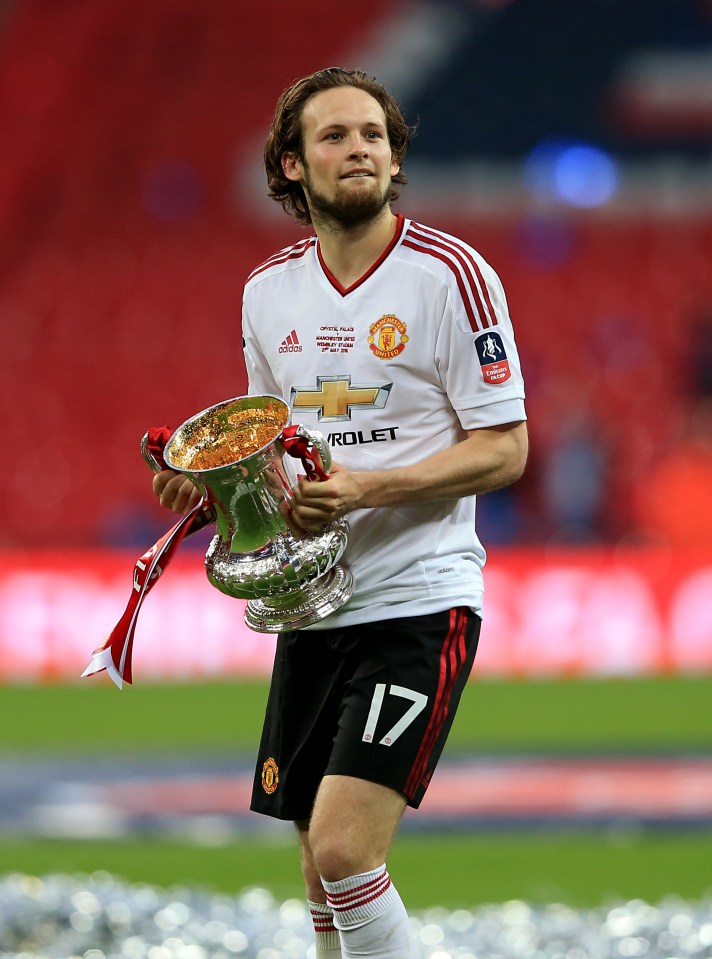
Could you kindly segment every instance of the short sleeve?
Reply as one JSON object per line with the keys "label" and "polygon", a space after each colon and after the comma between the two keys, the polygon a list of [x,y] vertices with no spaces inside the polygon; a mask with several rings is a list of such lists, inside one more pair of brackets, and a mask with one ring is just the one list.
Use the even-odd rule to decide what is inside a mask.
{"label": "short sleeve", "polygon": [[436,344],[436,363],[443,386],[463,428],[468,430],[526,420],[525,392],[519,356],[503,287],[496,273],[474,249],[470,252],[478,267],[470,290],[454,282],[450,285],[447,302]]}
{"label": "short sleeve", "polygon": [[248,395],[280,395],[280,390],[271,372],[266,360],[253,335],[250,321],[246,307],[243,302],[242,318],[243,348],[245,362],[248,378]]}

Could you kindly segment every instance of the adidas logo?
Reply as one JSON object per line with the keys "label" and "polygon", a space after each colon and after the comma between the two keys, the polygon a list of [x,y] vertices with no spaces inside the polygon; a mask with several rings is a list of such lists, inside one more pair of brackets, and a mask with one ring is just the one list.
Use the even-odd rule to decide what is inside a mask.
{"label": "adidas logo", "polygon": [[297,353],[302,352],[302,347],[299,342],[296,330],[292,330],[290,334],[283,340],[279,348],[279,353]]}

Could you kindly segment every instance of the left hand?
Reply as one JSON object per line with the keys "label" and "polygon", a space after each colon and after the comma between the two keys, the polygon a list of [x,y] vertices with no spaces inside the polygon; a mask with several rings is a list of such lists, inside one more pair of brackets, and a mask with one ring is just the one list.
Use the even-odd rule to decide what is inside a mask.
{"label": "left hand", "polygon": [[358,508],[361,491],[358,475],[332,462],[328,480],[311,481],[304,477],[300,478],[294,490],[291,519],[301,529],[306,531],[317,529],[324,524],[341,518],[354,509]]}
{"label": "left hand", "polygon": [[201,496],[200,492],[191,481],[184,474],[166,469],[154,475],[152,481],[152,488],[160,503],[163,507],[184,515],[200,502]]}

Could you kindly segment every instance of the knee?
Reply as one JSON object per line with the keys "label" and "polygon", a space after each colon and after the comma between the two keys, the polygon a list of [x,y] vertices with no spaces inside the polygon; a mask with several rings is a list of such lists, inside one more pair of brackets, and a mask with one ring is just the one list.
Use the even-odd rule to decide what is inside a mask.
{"label": "knee", "polygon": [[374,870],[384,863],[399,820],[405,806],[405,798],[390,788],[352,777],[328,776],[323,780],[317,796],[309,828],[309,843],[319,875],[326,881],[333,882]]}
{"label": "knee", "polygon": [[359,848],[349,841],[349,837],[338,830],[322,826],[310,831],[310,842],[315,865],[320,877],[330,883],[358,874],[374,867],[370,866],[365,850]]}

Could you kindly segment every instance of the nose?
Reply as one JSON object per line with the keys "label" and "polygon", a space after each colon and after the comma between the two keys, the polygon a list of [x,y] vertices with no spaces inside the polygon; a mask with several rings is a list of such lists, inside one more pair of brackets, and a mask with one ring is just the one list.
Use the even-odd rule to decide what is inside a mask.
{"label": "nose", "polygon": [[351,138],[349,145],[350,149],[350,154],[353,156],[367,156],[369,152],[369,147],[368,142],[359,134],[354,134]]}

